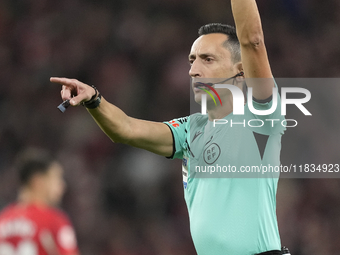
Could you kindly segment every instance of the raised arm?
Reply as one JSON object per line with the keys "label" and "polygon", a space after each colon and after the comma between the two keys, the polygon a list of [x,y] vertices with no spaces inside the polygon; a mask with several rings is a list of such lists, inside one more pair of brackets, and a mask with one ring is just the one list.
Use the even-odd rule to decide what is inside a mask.
{"label": "raised arm", "polygon": [[[232,10],[237,32],[241,47],[241,57],[246,78],[272,78],[271,70],[264,41],[264,37],[262,28],[261,21],[256,2],[255,0],[231,0]],[[247,79],[247,85],[253,88],[253,95],[256,99],[263,100],[269,98],[272,94],[272,88],[274,85],[273,81],[269,79],[258,80],[254,79]]]}
{"label": "raised arm", "polygon": [[[124,143],[136,147],[144,149],[163,156],[171,156],[173,152],[173,139],[170,129],[163,123],[140,120],[128,116],[120,109],[102,98],[101,102],[97,108],[93,109],[88,109],[89,112],[100,127],[109,137],[113,142]],[[75,79],[60,78],[52,77],[49,81],[63,85],[62,86],[61,96],[63,100],[69,99],[71,105],[75,106],[80,104],[82,102],[90,100],[93,95],[95,95],[95,90],[91,87]]]}

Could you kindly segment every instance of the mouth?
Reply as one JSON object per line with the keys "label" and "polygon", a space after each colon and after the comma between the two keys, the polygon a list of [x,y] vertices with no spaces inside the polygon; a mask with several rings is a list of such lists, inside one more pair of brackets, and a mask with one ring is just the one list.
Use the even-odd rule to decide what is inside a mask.
{"label": "mouth", "polygon": [[196,93],[198,93],[206,91],[211,91],[211,88],[215,85],[212,83],[207,83],[199,82],[195,82],[193,85],[193,91]]}
{"label": "mouth", "polygon": [[201,89],[205,89],[210,90],[209,87],[210,85],[211,87],[215,84],[209,83],[196,82],[195,84],[194,82],[194,88]]}

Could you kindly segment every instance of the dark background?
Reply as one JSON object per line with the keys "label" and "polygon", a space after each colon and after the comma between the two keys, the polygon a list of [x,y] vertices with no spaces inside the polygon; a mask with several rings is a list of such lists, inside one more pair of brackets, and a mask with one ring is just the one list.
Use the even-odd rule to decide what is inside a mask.
{"label": "dark background", "polygon": [[[115,0],[83,0],[0,0],[0,208],[15,200],[18,183],[14,163],[17,153],[30,146],[43,147],[55,154],[65,167],[68,186],[62,205],[75,225],[82,255],[188,255],[195,254],[189,231],[188,216],[183,196],[181,165],[179,160],[169,160],[144,151],[113,143],[105,136],[82,107],[70,108],[63,115],[55,108],[61,102],[59,86],[49,82],[49,76],[62,76],[78,79],[89,84],[95,84],[106,99],[115,104],[133,117],[157,121],[163,121],[188,115],[190,93],[187,56],[200,26],[212,22],[233,23],[229,1],[177,0]],[[340,2],[336,0],[258,0],[258,4],[262,19],[268,53],[274,76],[290,78],[307,77],[340,77],[340,32]],[[340,181],[336,179],[281,179],[279,183],[277,212],[282,243],[290,248],[293,255],[340,254]],[[336,103],[340,92],[336,86],[323,88],[321,83],[312,99],[315,103],[308,110],[322,116],[322,120],[300,116],[302,129],[289,129],[283,139],[282,162],[321,163],[338,163],[339,125]]]}

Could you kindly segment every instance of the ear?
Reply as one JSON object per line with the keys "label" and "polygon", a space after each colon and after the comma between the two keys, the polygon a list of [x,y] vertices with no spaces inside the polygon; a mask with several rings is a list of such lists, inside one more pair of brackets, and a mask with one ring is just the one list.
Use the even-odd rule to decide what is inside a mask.
{"label": "ear", "polygon": [[240,87],[242,85],[245,79],[245,78],[242,62],[238,62],[234,64],[234,73],[238,74],[242,73],[244,75],[240,75],[236,77],[236,80]]}
{"label": "ear", "polygon": [[[243,66],[242,62],[238,62],[234,64],[234,71],[237,73],[244,72],[243,67]],[[242,76],[243,78],[245,77],[243,76]]]}

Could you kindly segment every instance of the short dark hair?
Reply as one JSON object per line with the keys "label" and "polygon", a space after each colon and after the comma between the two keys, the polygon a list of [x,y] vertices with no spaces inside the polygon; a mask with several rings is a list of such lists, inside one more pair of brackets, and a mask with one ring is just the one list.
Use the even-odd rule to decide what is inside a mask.
{"label": "short dark hair", "polygon": [[223,44],[223,46],[227,48],[230,51],[233,63],[240,62],[241,60],[241,54],[240,45],[236,32],[236,28],[230,25],[223,24],[219,23],[212,23],[204,25],[198,29],[198,35],[200,36],[215,33],[220,33],[224,34],[228,36],[228,38]]}
{"label": "short dark hair", "polygon": [[27,150],[20,154],[17,160],[17,168],[18,168],[20,184],[23,186],[27,185],[33,177],[37,174],[43,174],[47,173],[51,165],[55,161],[52,157],[47,151],[40,149],[32,149],[32,148]]}

